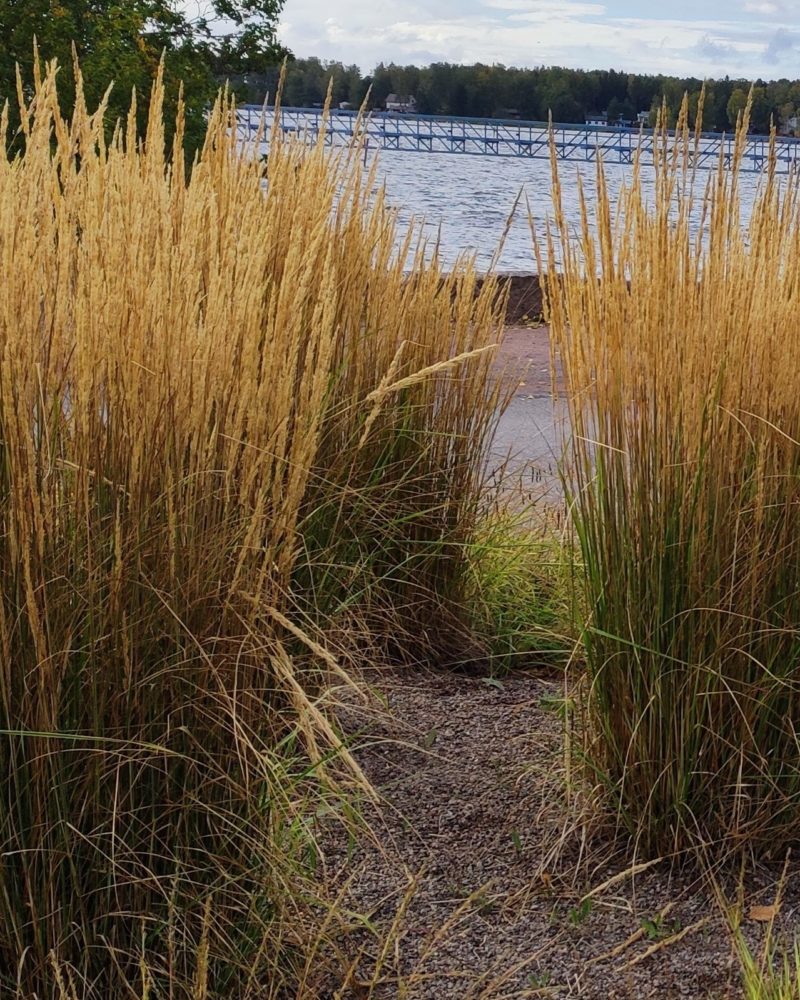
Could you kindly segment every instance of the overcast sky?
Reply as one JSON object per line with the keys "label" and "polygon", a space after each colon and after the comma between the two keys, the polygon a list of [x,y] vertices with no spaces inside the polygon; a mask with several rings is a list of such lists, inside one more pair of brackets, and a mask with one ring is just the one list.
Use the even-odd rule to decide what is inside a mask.
{"label": "overcast sky", "polygon": [[379,61],[424,64],[435,61],[499,63],[518,66],[559,65],[580,68],[603,68],[704,77],[731,75],[752,78],[800,77],[800,0],[606,0],[398,0],[285,0],[280,29],[281,40],[297,55],[337,59],[370,71]]}

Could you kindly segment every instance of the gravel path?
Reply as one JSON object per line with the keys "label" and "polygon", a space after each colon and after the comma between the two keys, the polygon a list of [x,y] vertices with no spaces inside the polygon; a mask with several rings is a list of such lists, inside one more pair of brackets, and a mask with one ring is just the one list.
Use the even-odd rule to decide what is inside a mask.
{"label": "gravel path", "polygon": [[[363,947],[351,988],[329,995],[339,998],[417,998],[427,1000],[459,1000],[537,996],[560,998],[710,998],[728,1000],[740,997],[738,968],[720,905],[688,864],[684,870],[661,863],[630,877],[624,857],[614,858],[608,845],[584,844],[580,830],[571,830],[565,790],[558,680],[524,673],[500,681],[427,673],[384,674],[376,685],[389,710],[371,714],[349,707],[340,716],[345,730],[355,733],[356,757],[384,800],[369,819],[375,834],[347,850],[341,842],[328,843],[325,856],[333,880],[346,884],[346,905],[370,918],[376,935],[354,933],[345,945],[354,958]],[[748,875],[744,888],[745,908],[772,903],[783,864]],[[792,936],[800,918],[797,866],[791,865],[778,928]],[[763,939],[764,925],[749,921],[744,926],[755,947]],[[735,900],[737,879],[730,877],[727,898]]]}
{"label": "gravel path", "polygon": [[[354,966],[348,986],[329,992],[331,1000],[507,1000],[514,997],[586,998],[590,1000],[678,1000],[740,1000],[740,972],[723,909],[711,885],[698,877],[698,865],[653,865],[631,875],[629,857],[608,843],[592,842],[576,820],[579,810],[568,799],[559,678],[532,671],[517,673],[500,681],[445,672],[376,672],[368,678],[383,709],[342,706],[339,723],[352,740],[355,756],[382,798],[380,808],[366,812],[373,834],[348,844],[328,831],[322,841],[329,878],[353,912],[368,916],[371,930],[345,934],[342,945]],[[559,417],[551,402],[550,355],[547,327],[509,329],[496,362],[496,373],[514,386],[514,400],[500,427],[493,458],[507,458],[531,498],[561,499],[553,458],[560,444]],[[763,941],[766,925],[747,919],[751,907],[771,905],[785,864],[779,858],[774,865],[719,873],[727,901],[739,900],[746,918],[742,927],[755,951]],[[792,860],[776,927],[777,939],[791,942],[800,929],[800,865]]]}

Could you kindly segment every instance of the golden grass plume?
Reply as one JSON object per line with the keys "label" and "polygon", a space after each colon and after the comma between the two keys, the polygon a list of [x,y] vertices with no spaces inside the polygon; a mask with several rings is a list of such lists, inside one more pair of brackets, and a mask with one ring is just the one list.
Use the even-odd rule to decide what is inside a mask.
{"label": "golden grass plume", "polygon": [[581,190],[582,223],[571,233],[560,205],[559,169],[553,160],[556,226],[539,248],[541,261],[563,269],[562,281],[548,283],[548,316],[565,371],[573,433],[564,476],[580,542],[588,620],[585,630],[589,674],[585,699],[592,779],[618,819],[645,852],[666,852],[689,843],[750,843],[774,848],[795,835],[800,814],[800,440],[800,334],[797,305],[800,286],[800,208],[796,173],[781,180],[772,157],[763,175],[751,218],[741,219],[741,154],[747,139],[747,115],[740,121],[732,161],[707,174],[692,166],[700,138],[689,133],[685,106],[676,134],[657,129],[653,195],[639,156],[615,203],[599,163],[594,210]]}
{"label": "golden grass plume", "polygon": [[90,113],[79,95],[71,122],[60,114],[54,66],[22,101],[24,152],[0,158],[0,883],[0,993],[51,995],[53,969],[69,995],[106,997],[150,990],[153,995],[270,996],[290,988],[318,939],[308,815],[333,754],[354,783],[365,785],[317,697],[330,673],[342,678],[328,639],[345,622],[358,623],[365,646],[385,651],[458,602],[461,549],[469,536],[499,399],[488,374],[503,305],[491,280],[480,290],[467,264],[446,277],[409,238],[399,242],[394,217],[354,148],[334,153],[272,134],[267,169],[236,135],[234,106],[221,98],[210,114],[205,146],[190,169],[183,161],[181,116],[168,142],[157,81],[145,136],[136,135],[135,112],[109,136],[102,107]]}

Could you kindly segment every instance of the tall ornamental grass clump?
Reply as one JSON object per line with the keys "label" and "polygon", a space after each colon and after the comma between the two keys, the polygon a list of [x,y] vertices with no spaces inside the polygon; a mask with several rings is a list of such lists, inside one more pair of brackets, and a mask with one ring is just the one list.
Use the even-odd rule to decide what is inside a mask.
{"label": "tall ornamental grass clump", "polygon": [[232,107],[221,99],[210,115],[206,144],[189,170],[181,157],[182,122],[167,142],[157,83],[145,136],[136,136],[135,113],[108,138],[101,109],[89,112],[79,96],[73,121],[61,118],[52,67],[21,109],[25,152],[0,161],[0,995],[39,998],[319,996],[330,920],[316,902],[309,839],[315,800],[334,779],[364,784],[317,699],[328,673],[341,671],[330,650],[345,621],[371,650],[422,632],[458,600],[462,550],[470,535],[497,400],[488,375],[501,304],[490,282],[477,296],[475,276],[467,265],[448,278],[398,243],[394,220],[379,194],[371,202],[357,149],[333,153],[273,135],[267,168],[237,140]]}
{"label": "tall ornamental grass clump", "polygon": [[731,170],[694,174],[691,164],[698,140],[687,132],[685,112],[675,137],[660,129],[654,193],[646,197],[638,158],[630,182],[612,205],[601,163],[594,207],[582,191],[583,223],[570,234],[561,209],[558,171],[554,162],[556,229],[540,252],[554,269],[563,243],[563,279],[548,284],[548,317],[564,366],[573,432],[565,463],[565,481],[580,545],[586,604],[586,752],[590,775],[642,852],[667,852],[699,839],[706,844],[741,843],[774,848],[797,836],[800,808],[800,232],[797,177],[780,179],[771,163],[763,176],[751,220],[740,220],[739,171],[748,118],[739,125]]}

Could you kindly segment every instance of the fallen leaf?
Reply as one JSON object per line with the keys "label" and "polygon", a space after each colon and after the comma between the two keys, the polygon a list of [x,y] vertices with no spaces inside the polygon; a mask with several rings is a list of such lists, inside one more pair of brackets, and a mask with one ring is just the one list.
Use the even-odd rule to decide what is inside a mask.
{"label": "fallen leaf", "polygon": [[780,905],[776,903],[771,905],[761,906],[763,905],[754,905],[750,907],[749,914],[750,919],[759,922],[768,922],[774,920],[778,914],[780,909]]}
{"label": "fallen leaf", "polygon": [[499,690],[504,690],[504,685],[498,679],[491,677],[483,677],[482,681],[485,685],[493,687]]}
{"label": "fallen leaf", "polygon": [[438,735],[436,728],[432,728],[426,735],[423,740],[423,744],[426,749],[431,749],[437,739]]}

